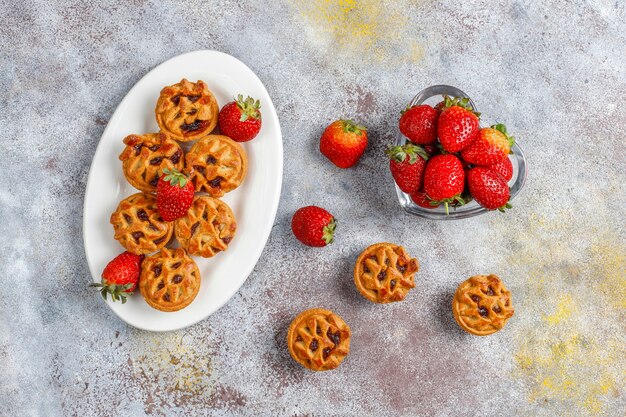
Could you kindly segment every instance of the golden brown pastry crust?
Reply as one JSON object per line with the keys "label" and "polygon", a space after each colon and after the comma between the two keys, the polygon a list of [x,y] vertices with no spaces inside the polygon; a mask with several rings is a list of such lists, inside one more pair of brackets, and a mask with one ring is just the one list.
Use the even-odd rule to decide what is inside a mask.
{"label": "golden brown pastry crust", "polygon": [[158,250],[165,246],[171,238],[173,231],[173,223],[165,222],[161,217],[157,209],[156,203],[156,199],[153,195],[144,193],[136,193],[126,198],[120,202],[115,212],[111,215],[110,222],[113,225],[115,233],[114,237],[128,251],[135,254],[147,254]]}
{"label": "golden brown pastry crust", "polygon": [[372,245],[365,249],[357,259],[354,270],[354,281],[357,288],[362,295],[369,300],[378,303],[386,303],[398,301],[402,301],[414,286],[414,275],[419,269],[419,262],[408,255],[403,247],[392,243],[383,242]]}
{"label": "golden brown pastry crust", "polygon": [[474,276],[461,283],[457,289],[452,304],[454,318],[462,329],[474,335],[485,336],[496,332],[503,328],[509,318],[513,316],[514,312],[512,305],[510,293],[499,278],[493,275],[480,275]]}
{"label": "golden brown pastry crust", "polygon": [[124,138],[125,148],[119,157],[123,164],[123,173],[130,184],[141,191],[153,193],[156,191],[156,186],[164,168],[170,169],[175,168],[182,173],[184,166],[184,157],[183,152],[180,146],[166,134],[162,133],[150,133],[142,135],[138,135],[132,134]]}
{"label": "golden brown pastry crust", "polygon": [[190,254],[209,258],[226,249],[233,238],[235,234],[237,226],[233,212],[225,202],[209,196],[197,196],[194,201],[187,215],[175,221],[175,234],[182,247]]}
{"label": "golden brown pastry crust", "polygon": [[226,136],[220,135],[210,135],[201,140],[197,141],[186,155],[186,165],[185,172],[193,182],[196,192],[204,191],[214,197],[220,197],[236,188],[242,183],[246,176],[248,163],[247,156],[241,145]]}
{"label": "golden brown pastry crust", "polygon": [[293,320],[288,330],[287,343],[292,358],[303,366],[314,371],[323,371],[337,368],[349,352],[351,331],[349,327],[339,316],[328,310],[316,308],[304,311]]}
{"label": "golden brown pastry crust", "polygon": [[179,141],[184,142],[195,140],[211,133],[217,124],[219,108],[216,99],[203,81],[199,80],[195,83],[182,79],[179,83],[162,88],[155,110],[156,119],[160,129]]}
{"label": "golden brown pastry crust", "polygon": [[200,290],[201,278],[199,270],[193,259],[188,256],[184,249],[180,248],[174,249],[163,248],[160,252],[145,258],[142,263],[142,268],[139,283],[140,292],[148,304],[155,309],[166,312],[178,311],[188,306],[195,298]]}

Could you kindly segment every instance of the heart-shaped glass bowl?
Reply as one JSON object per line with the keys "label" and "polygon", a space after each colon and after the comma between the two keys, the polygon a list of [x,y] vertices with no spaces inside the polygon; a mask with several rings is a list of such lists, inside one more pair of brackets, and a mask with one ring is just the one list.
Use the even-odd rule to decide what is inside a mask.
{"label": "heart-shaped glass bowl", "polygon": [[[419,206],[413,202],[409,194],[404,193],[396,186],[397,195],[401,206],[409,213],[424,218],[436,220],[452,220],[473,217],[490,211],[473,201],[461,206],[453,207],[449,207],[449,214],[446,214],[445,207],[441,206],[431,209]],[[462,91],[454,87],[445,85],[438,85],[426,88],[417,94],[409,104],[411,106],[423,104],[429,104],[433,106],[442,101],[444,95],[452,97],[467,97],[472,108],[476,110],[474,102]],[[513,166],[513,176],[508,184],[510,188],[510,201],[521,191],[525,183],[527,172],[525,155],[520,146],[516,143],[512,148],[512,152],[509,156]],[[404,145],[409,140],[398,131],[396,142],[397,145]]]}

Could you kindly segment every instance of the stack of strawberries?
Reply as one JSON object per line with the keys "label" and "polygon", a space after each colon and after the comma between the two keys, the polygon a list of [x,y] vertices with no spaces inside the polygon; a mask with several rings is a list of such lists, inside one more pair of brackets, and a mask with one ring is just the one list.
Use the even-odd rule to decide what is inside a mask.
{"label": "stack of strawberries", "polygon": [[444,100],[434,107],[425,104],[409,107],[403,111],[399,123],[400,132],[411,141],[401,146],[389,146],[386,152],[390,159],[390,169],[396,183],[401,190],[409,195],[418,206],[432,209],[444,205],[448,214],[449,207],[466,204],[473,199],[486,209],[503,211],[512,207],[509,203],[510,193],[508,183],[513,174],[512,164],[508,156],[514,143],[514,138],[508,135],[504,124],[499,124],[481,129],[479,119],[480,114],[473,111],[468,98],[451,98],[444,95]]}

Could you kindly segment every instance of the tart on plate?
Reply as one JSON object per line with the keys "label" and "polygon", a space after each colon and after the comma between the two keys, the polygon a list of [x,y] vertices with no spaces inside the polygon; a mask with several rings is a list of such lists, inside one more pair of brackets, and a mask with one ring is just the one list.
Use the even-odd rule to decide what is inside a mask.
{"label": "tart on plate", "polygon": [[142,193],[136,193],[126,198],[120,202],[116,210],[110,217],[110,222],[113,226],[115,232],[114,237],[127,251],[136,254],[146,254],[154,252],[164,247],[171,239],[173,232],[173,223],[165,222],[157,210],[156,199],[152,194]]}
{"label": "tart on plate", "polygon": [[157,183],[165,168],[170,169],[174,168],[179,171],[182,171],[184,167],[184,158],[183,151],[176,141],[172,140],[166,133],[151,133],[140,135],[132,134],[127,136],[124,140],[125,147],[119,158],[122,162],[123,172],[125,177],[132,186],[144,192],[155,193]]}
{"label": "tart on plate", "polygon": [[199,270],[194,260],[188,256],[184,249],[180,248],[174,249],[163,248],[160,252],[148,257],[143,260],[141,273],[139,281],[139,289],[146,302],[155,309],[166,312],[171,312],[180,310],[192,303],[199,291],[201,283],[201,278]]}
{"label": "tart on plate", "polygon": [[195,143],[186,155],[186,167],[185,172],[190,178],[194,184],[196,192],[205,192],[214,197],[221,197],[226,193],[235,189],[242,183],[246,176],[248,165],[247,156],[242,146],[228,137],[221,135],[209,135]]}
{"label": "tart on plate", "polygon": [[182,246],[189,254],[209,258],[226,249],[236,233],[237,225],[233,212],[225,202],[209,196],[196,196],[186,216],[175,221],[175,236]]}
{"label": "tart on plate", "polygon": [[191,82],[183,78],[179,83],[163,88],[158,99],[155,110],[156,120],[160,129],[173,137],[178,141],[185,142],[196,140],[211,133],[217,124],[219,109],[216,99],[204,81]]}

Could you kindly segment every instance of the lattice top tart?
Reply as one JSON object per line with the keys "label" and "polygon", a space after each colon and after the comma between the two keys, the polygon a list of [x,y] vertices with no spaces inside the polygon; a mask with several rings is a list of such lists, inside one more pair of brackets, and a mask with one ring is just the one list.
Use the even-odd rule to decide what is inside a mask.
{"label": "lattice top tart", "polygon": [[337,368],[349,352],[351,331],[348,326],[339,316],[328,310],[316,308],[304,311],[293,320],[288,331],[287,342],[291,357],[303,366],[314,371],[323,371]]}
{"label": "lattice top tart", "polygon": [[362,295],[369,300],[378,303],[385,303],[402,301],[414,286],[414,275],[419,269],[418,260],[410,257],[402,246],[386,242],[372,245],[365,249],[357,259],[354,270],[354,280],[357,288]]}
{"label": "lattice top tart", "polygon": [[161,92],[155,108],[156,119],[160,129],[169,134],[177,140],[183,142],[196,140],[211,133],[217,124],[219,108],[215,98],[204,81],[199,80],[194,83],[183,78],[179,83],[163,88]]}
{"label": "lattice top tart", "polygon": [[460,284],[456,291],[452,305],[453,312],[455,319],[461,328],[474,335],[483,336],[494,333],[503,328],[507,321],[514,313],[511,300],[511,295],[497,275],[477,275],[470,278]]}

